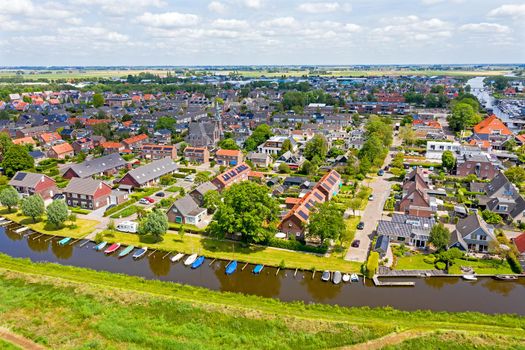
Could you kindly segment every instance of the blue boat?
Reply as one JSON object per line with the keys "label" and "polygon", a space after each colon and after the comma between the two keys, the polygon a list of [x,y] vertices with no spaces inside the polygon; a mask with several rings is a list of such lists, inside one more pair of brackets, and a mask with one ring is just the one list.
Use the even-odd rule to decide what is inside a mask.
{"label": "blue boat", "polygon": [[264,266],[261,264],[259,264],[255,266],[253,270],[254,275],[255,274],[259,274],[262,270]]}
{"label": "blue boat", "polygon": [[68,237],[64,238],[57,243],[62,246],[67,244],[71,239],[71,237]]}
{"label": "blue boat", "polygon": [[205,257],[204,256],[200,256],[195,260],[191,266],[192,269],[195,269],[200,267],[203,263],[205,259]]}
{"label": "blue boat", "polygon": [[104,249],[104,248],[107,244],[107,242],[102,242],[100,243],[94,247],[95,250],[100,251]]}
{"label": "blue boat", "polygon": [[236,271],[237,265],[237,261],[233,260],[227,266],[225,271],[227,275],[231,275],[232,274]]}

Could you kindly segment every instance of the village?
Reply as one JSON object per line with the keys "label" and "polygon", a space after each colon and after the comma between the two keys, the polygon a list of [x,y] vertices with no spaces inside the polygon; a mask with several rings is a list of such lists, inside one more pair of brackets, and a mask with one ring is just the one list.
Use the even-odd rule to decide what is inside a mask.
{"label": "village", "polygon": [[[3,182],[0,201],[7,208],[4,217],[17,222],[28,222],[33,229],[51,235],[88,239],[101,242],[143,245],[154,244],[161,250],[173,235],[192,242],[182,253],[193,254],[203,237],[283,249],[294,253],[292,258],[270,249],[267,258],[245,256],[246,261],[268,265],[348,272],[365,272],[369,277],[403,271],[412,275],[430,270],[459,275],[521,273],[525,264],[524,133],[510,127],[495,115],[490,115],[472,94],[464,79],[445,77],[421,77],[323,78],[231,82],[219,80],[185,90],[146,93],[139,90],[116,94],[110,91],[72,90],[9,93],[0,103],[1,121]],[[523,85],[507,82],[501,93],[523,94]],[[45,223],[64,211],[54,227]],[[497,89],[494,82],[485,80],[489,89]],[[312,266],[311,253],[319,257]]]}

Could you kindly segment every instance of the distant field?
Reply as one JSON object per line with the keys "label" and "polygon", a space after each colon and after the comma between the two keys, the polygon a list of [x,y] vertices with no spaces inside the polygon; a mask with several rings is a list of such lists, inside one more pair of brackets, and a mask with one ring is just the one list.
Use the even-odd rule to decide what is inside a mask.
{"label": "distant field", "polygon": [[[62,70],[48,71],[23,71],[23,74],[19,74],[14,70],[6,70],[0,71],[0,78],[11,78],[20,77],[28,81],[36,81],[40,79],[47,79],[52,80],[65,79],[88,80],[98,78],[115,78],[124,77],[130,74],[134,75],[144,72],[152,73],[162,76],[166,76],[166,70],[156,69],[139,70],[135,69],[128,70],[72,70],[66,71]],[[323,70],[319,72],[312,72],[312,75],[329,76],[356,77],[367,76],[382,76],[386,75],[391,76],[409,75],[428,76],[440,75],[457,76],[488,76],[503,75],[509,73],[509,71],[498,70],[482,71],[458,70],[356,70],[342,69],[340,70]],[[287,70],[277,71],[259,70],[255,71],[249,70],[242,71],[226,70],[218,70],[216,71],[208,71],[220,75],[227,75],[235,73],[248,78],[262,77],[261,76],[273,78],[285,76],[288,77],[300,77],[309,75],[309,70]]]}

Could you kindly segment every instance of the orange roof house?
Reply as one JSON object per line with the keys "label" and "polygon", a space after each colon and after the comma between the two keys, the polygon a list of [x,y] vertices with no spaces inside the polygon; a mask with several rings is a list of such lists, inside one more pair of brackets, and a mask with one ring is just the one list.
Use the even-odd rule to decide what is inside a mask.
{"label": "orange roof house", "polygon": [[70,157],[74,156],[74,150],[70,143],[63,143],[54,146],[49,150],[48,155],[51,158],[59,159],[63,159],[68,156]]}
{"label": "orange roof house", "polygon": [[149,136],[145,134],[141,134],[139,135],[134,136],[124,139],[122,142],[127,149],[137,148],[143,146],[141,145],[149,140]]}
{"label": "orange roof house", "polygon": [[509,136],[513,134],[506,126],[503,122],[494,115],[491,115],[476,125],[474,126],[473,130],[474,136],[480,139],[485,139],[485,140],[489,139],[491,135],[500,135]]}
{"label": "orange roof house", "polygon": [[36,144],[35,140],[31,137],[23,137],[21,138],[13,139],[12,142],[16,145],[22,145],[27,144],[32,145],[36,145]]}
{"label": "orange roof house", "polygon": [[521,255],[525,253],[525,232],[524,232],[512,239],[513,242]]}
{"label": "orange roof house", "polygon": [[56,132],[52,132],[48,133],[44,133],[39,135],[38,138],[40,142],[47,145],[51,145],[62,139],[62,137]]}

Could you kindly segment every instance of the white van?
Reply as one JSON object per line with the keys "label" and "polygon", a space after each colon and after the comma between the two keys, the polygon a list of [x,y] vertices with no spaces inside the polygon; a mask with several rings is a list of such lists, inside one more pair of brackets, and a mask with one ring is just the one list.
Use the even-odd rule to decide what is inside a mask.
{"label": "white van", "polygon": [[138,223],[131,221],[124,221],[118,224],[117,224],[116,228],[118,231],[132,233],[137,233],[138,227]]}

